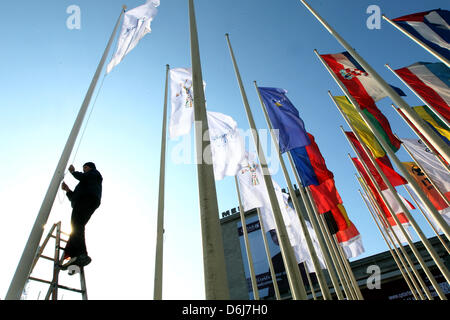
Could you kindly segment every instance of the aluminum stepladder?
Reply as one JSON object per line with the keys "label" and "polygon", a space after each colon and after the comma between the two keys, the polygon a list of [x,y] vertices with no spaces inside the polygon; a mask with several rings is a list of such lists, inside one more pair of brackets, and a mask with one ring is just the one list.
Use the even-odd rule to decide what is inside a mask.
{"label": "aluminum stepladder", "polygon": [[[59,284],[59,273],[61,270],[60,266],[64,260],[63,255],[64,247],[61,246],[61,242],[67,243],[67,240],[62,239],[61,235],[69,236],[68,234],[61,231],[61,222],[57,222],[52,227],[48,233],[42,244],[39,248],[34,259],[28,280],[38,281],[39,282],[49,284],[49,288],[45,297],[45,300],[58,300],[58,289],[62,289],[80,293],[82,296],[82,300],[88,300],[85,277],[84,271],[83,267],[74,266],[74,268],[69,267],[69,274],[78,271],[80,278],[80,289],[73,288],[62,285]],[[40,258],[53,261],[53,276],[51,281],[37,278],[31,276],[34,269],[37,263]],[[45,248],[51,238],[55,239],[55,250],[53,258],[43,254]]]}

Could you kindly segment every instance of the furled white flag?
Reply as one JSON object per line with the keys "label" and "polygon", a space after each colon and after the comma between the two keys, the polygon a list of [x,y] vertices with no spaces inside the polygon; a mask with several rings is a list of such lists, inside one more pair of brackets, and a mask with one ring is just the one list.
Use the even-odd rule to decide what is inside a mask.
{"label": "furled white flag", "polygon": [[246,157],[244,141],[239,132],[237,124],[234,119],[227,115],[217,112],[208,111],[207,114],[210,139],[210,145],[211,149],[215,180],[221,180],[226,176],[235,176],[240,169],[242,164]]}
{"label": "furled white flag", "polygon": [[[303,229],[298,216],[296,212],[290,205],[288,201],[289,195],[283,192],[283,202],[288,214],[290,217],[290,225],[286,227],[296,258],[297,263],[306,262],[307,267],[309,272],[315,272],[314,264],[313,264],[309,249],[307,245],[306,240]],[[315,251],[318,258],[321,269],[326,269],[322,252],[321,252],[316,234],[309,221],[304,221],[307,227],[307,231],[309,234]]]}
{"label": "furled white flag", "polygon": [[120,63],[123,59],[138,43],[146,34],[151,32],[150,24],[159,10],[155,9],[160,5],[160,0],[148,0],[145,4],[130,10],[125,13],[123,22],[117,45],[116,51],[106,69],[106,73],[109,73],[114,67]]}
{"label": "furled white flag", "polygon": [[400,139],[405,145],[431,180],[435,183],[436,187],[448,198],[450,195],[450,176],[449,172],[439,161],[434,153],[424,145],[421,140],[411,139]]}

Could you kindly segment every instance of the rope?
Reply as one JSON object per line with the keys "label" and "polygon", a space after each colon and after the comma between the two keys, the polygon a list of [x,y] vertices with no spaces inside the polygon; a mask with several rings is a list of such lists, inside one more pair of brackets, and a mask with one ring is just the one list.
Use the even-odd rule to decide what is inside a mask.
{"label": "rope", "polygon": [[78,145],[74,154],[74,156],[71,163],[74,163],[76,157],[80,146],[82,141],[87,127],[91,116],[97,101],[97,99],[102,88],[104,83],[105,77],[106,79],[106,74],[105,74],[101,82],[101,84],[98,90],[92,106],[90,112],[86,121],[86,123],[82,132],[82,134],[78,142]]}
{"label": "rope", "polygon": [[[75,160],[80,146],[82,141],[89,122],[91,116],[97,101],[99,95],[102,88],[107,74],[105,74],[102,80],[99,88],[96,95],[90,111],[80,138],[77,145],[76,150],[72,159],[73,160],[68,162],[72,164],[73,164]],[[60,194],[60,190],[62,189],[59,189],[57,195],[58,195],[58,199],[61,205],[65,198],[65,195],[61,201]],[[64,181],[64,178],[68,172],[67,168],[64,174],[63,179]]]}

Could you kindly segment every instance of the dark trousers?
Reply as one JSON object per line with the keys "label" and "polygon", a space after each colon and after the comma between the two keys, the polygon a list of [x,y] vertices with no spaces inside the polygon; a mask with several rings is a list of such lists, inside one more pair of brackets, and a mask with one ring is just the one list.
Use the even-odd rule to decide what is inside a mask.
{"label": "dark trousers", "polygon": [[85,227],[90,218],[94,212],[99,206],[100,202],[98,198],[87,196],[77,200],[73,205],[73,209],[71,219],[72,232],[66,245],[64,252],[64,258],[73,257],[77,257],[82,254],[87,254],[85,239]]}

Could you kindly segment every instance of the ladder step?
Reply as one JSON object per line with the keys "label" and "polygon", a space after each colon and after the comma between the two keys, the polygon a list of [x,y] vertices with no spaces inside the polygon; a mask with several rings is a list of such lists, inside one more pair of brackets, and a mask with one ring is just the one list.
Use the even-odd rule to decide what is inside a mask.
{"label": "ladder step", "polygon": [[[61,285],[58,285],[58,288],[70,291],[73,291],[79,293],[83,293],[86,291],[84,290],[78,289],[65,286]],[[45,283],[50,285],[53,283],[50,281],[33,277],[29,277],[29,280],[32,280]]]}
{"label": "ladder step", "polygon": [[[60,241],[65,242],[67,242],[67,240],[60,238]],[[55,235],[51,235],[51,237],[56,239],[56,236]]]}
{"label": "ladder step", "polygon": [[44,255],[40,255],[40,257],[54,262],[55,261],[54,258],[49,257]]}

